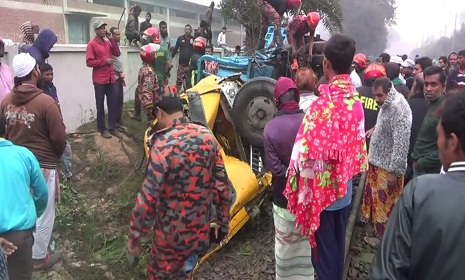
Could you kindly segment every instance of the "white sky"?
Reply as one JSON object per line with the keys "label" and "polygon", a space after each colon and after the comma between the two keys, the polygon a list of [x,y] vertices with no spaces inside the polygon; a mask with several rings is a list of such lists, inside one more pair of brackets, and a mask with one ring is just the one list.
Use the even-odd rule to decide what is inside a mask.
{"label": "white sky", "polygon": [[[422,40],[427,40],[428,36],[431,39],[437,38],[445,34],[450,35],[453,31],[456,13],[458,14],[457,23],[457,28],[460,28],[461,23],[465,21],[465,16],[460,17],[465,11],[465,0],[396,0],[397,8],[397,25],[393,27],[400,37],[400,41],[390,42],[389,52],[409,53],[413,49],[421,44]],[[185,0],[187,1],[206,5],[207,7],[212,0]],[[215,0],[217,3],[219,0]]]}

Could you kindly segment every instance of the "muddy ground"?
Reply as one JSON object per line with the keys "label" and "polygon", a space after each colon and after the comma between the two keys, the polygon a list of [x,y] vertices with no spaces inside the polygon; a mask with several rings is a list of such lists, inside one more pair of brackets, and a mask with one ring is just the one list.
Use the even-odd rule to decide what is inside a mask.
{"label": "muddy ground", "polygon": [[[134,200],[140,188],[144,175],[145,160],[140,164],[143,153],[142,143],[145,121],[140,123],[130,120],[125,112],[127,134],[121,141],[115,138],[105,140],[95,133],[95,123],[84,124],[76,134],[70,135],[69,140],[73,149],[74,173],[81,177],[80,181],[62,185],[62,194],[61,201],[57,208],[57,215],[51,249],[62,252],[63,260],[51,270],[34,273],[33,279],[42,280],[48,279],[61,280],[86,279],[86,280],[115,279],[120,280],[145,279],[147,253],[146,251],[138,263],[126,256],[126,239],[131,210],[134,204]],[[261,212],[244,226],[242,230],[222,249],[203,264],[194,275],[194,279],[241,279],[262,280],[275,279],[274,268],[274,233],[270,200],[263,205]],[[358,264],[356,271],[349,270],[354,276],[350,279],[365,279],[363,270],[365,257]],[[145,246],[147,252],[149,246],[149,241]],[[367,250],[362,249],[360,256]],[[353,268],[358,263],[354,260]]]}

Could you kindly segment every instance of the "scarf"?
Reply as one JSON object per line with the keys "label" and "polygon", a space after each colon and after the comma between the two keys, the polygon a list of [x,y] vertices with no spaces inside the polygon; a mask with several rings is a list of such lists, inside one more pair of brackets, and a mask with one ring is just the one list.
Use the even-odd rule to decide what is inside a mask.
{"label": "scarf", "polygon": [[31,21],[27,21],[20,25],[20,30],[24,37],[23,38],[23,43],[30,44],[32,44],[34,41],[34,35],[32,23]]}
{"label": "scarf", "polygon": [[402,80],[398,77],[397,77],[393,79],[392,78],[392,82],[394,86],[398,86],[403,84]]}
{"label": "scarf", "polygon": [[365,136],[363,108],[358,93],[352,83],[349,75],[339,75],[334,77],[330,83],[319,86],[320,96],[307,111],[296,138],[288,170],[286,187],[284,193],[288,201],[288,210],[296,216],[296,228],[301,227],[303,235],[309,235],[311,247],[316,248],[316,243],[314,235],[320,224],[320,213],[327,208],[337,200],[343,198],[347,192],[347,182],[355,175],[367,169],[367,157]]}

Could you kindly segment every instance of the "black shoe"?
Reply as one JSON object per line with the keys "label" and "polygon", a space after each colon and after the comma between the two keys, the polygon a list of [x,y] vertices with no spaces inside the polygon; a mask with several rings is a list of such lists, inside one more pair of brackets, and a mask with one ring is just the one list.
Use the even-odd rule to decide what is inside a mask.
{"label": "black shoe", "polygon": [[108,139],[112,138],[112,137],[111,133],[107,130],[105,130],[101,132],[101,136],[106,139]]}
{"label": "black shoe", "polygon": [[114,129],[112,129],[111,131],[110,129],[110,134],[120,139],[124,137],[123,136],[118,130]]}

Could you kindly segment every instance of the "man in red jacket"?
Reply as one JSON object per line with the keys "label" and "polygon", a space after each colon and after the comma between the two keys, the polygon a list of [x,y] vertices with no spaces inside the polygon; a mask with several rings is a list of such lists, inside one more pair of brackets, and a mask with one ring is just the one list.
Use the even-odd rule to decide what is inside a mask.
{"label": "man in red jacket", "polygon": [[[111,138],[113,134],[114,137],[122,138],[122,134],[116,130],[118,111],[117,91],[115,82],[115,78],[112,55],[119,56],[120,52],[119,48],[115,42],[111,43],[106,37],[107,33],[106,28],[107,24],[99,20],[93,23],[93,25],[96,35],[87,45],[86,56],[86,66],[93,68],[92,75],[95,92],[97,115],[97,122],[98,130],[104,138]],[[109,124],[109,132],[106,128],[104,106],[105,96],[107,101]]]}

